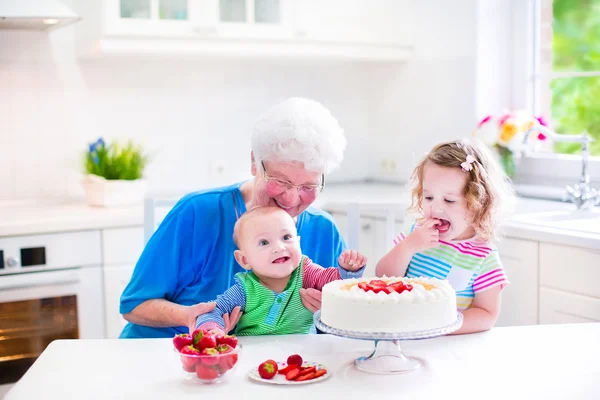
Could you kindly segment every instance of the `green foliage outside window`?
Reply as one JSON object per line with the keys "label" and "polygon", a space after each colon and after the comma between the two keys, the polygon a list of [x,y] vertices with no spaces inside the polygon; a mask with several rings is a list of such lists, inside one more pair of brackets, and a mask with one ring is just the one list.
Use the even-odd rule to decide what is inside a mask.
{"label": "green foliage outside window", "polygon": [[[600,0],[553,0],[553,38],[552,42],[553,72],[600,72],[600,5]],[[560,133],[571,134],[580,134],[586,130],[595,140],[591,146],[592,155],[600,156],[600,73],[596,76],[556,78],[551,83],[552,96],[551,111],[555,130]],[[561,153],[579,153],[581,148],[580,144],[566,143],[556,143],[555,151]]]}

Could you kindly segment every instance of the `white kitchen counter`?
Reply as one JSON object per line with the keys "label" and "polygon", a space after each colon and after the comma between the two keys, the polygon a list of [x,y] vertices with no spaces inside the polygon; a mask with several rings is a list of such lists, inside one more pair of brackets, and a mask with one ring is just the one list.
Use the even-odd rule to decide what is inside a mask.
{"label": "white kitchen counter", "polygon": [[[143,205],[105,209],[87,206],[83,201],[0,201],[0,236],[9,236],[130,226],[143,226]],[[567,224],[562,224],[560,212],[568,216],[576,209],[573,204],[525,198],[519,198],[513,219],[505,224],[504,231],[507,235],[518,238],[562,244],[594,249],[600,249],[600,208],[596,207],[595,213],[582,214],[580,222],[592,218],[599,223],[578,224],[582,229],[569,229]],[[402,184],[370,183],[340,184],[329,184],[313,205],[330,211],[347,212],[349,202],[359,203],[362,215],[385,219],[387,209],[393,210],[397,218],[402,219],[410,201],[406,186]],[[538,219],[527,220],[524,216],[539,215]]]}
{"label": "white kitchen counter", "polygon": [[[357,370],[352,364],[353,360],[370,352],[373,342],[347,339],[329,335],[301,335],[244,337],[240,340],[244,347],[238,366],[229,382],[213,385],[194,384],[184,378],[185,373],[169,339],[119,340],[62,340],[53,342],[19,382],[6,395],[5,400],[56,399],[225,399],[229,398],[252,399],[386,399],[390,398],[413,399],[462,399],[470,397],[490,399],[600,399],[600,346],[596,345],[600,332],[600,323],[567,325],[550,325],[495,328],[490,331],[476,334],[402,342],[402,348],[407,355],[419,357],[425,364],[420,370],[403,375],[374,375]],[[320,383],[298,386],[280,386],[256,383],[246,377],[247,372],[266,359],[284,360],[293,353],[301,354],[307,360],[324,364],[333,375]]]}
{"label": "white kitchen counter", "polygon": [[132,226],[143,226],[143,205],[109,208],[91,207],[82,201],[74,200],[29,200],[27,201],[0,201],[0,236],[12,236],[95,229]]}

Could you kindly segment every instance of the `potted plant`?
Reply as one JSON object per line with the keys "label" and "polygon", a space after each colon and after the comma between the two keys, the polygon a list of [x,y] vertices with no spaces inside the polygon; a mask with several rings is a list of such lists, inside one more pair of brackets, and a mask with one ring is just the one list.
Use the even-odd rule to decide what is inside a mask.
{"label": "potted plant", "polygon": [[142,146],[135,144],[131,141],[124,145],[114,142],[108,144],[101,138],[90,144],[84,160],[85,169],[87,174],[83,181],[88,205],[107,207],[134,204],[143,201],[147,183],[143,176],[144,169],[148,161],[148,157],[144,152]]}
{"label": "potted plant", "polygon": [[[490,115],[486,116],[478,125],[473,135],[481,140],[487,145],[496,151],[499,161],[507,175],[511,178],[515,177],[517,164],[514,155],[522,150],[525,133],[532,127],[536,125],[548,126],[542,117],[536,117],[525,111],[510,112],[506,111],[498,116]],[[545,134],[539,133],[538,134],[529,136],[527,146],[539,147],[538,145],[546,139]]]}

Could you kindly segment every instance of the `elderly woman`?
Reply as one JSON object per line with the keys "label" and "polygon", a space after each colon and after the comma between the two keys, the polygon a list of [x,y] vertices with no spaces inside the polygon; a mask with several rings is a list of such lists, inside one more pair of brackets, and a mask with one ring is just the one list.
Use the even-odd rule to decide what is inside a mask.
{"label": "elderly woman", "polygon": [[[197,316],[213,309],[215,303],[207,303],[232,285],[234,275],[244,270],[234,260],[233,228],[236,221],[246,210],[259,205],[276,205],[294,217],[302,244],[303,253],[321,266],[337,266],[346,244],[330,215],[311,206],[323,188],[326,174],[340,165],[346,145],[343,131],[328,110],[315,101],[292,97],[276,105],[266,112],[255,126],[251,141],[251,172],[254,178],[243,183],[189,194],[182,198],[166,217],[148,243],[137,264],[130,282],[122,294],[120,312],[129,322],[121,334],[122,338],[172,337],[193,327]],[[313,289],[302,289],[302,303],[313,312],[320,307],[320,292]],[[230,317],[229,327],[233,327],[239,315],[239,310],[235,310]],[[343,262],[354,263],[359,256],[354,252]]]}

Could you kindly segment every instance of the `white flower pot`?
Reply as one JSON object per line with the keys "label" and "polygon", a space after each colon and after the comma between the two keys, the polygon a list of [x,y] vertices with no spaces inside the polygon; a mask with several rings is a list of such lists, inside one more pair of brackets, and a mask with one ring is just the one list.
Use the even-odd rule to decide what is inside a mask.
{"label": "white flower pot", "polygon": [[82,182],[85,191],[87,203],[92,206],[110,207],[137,204],[143,202],[147,184],[146,180],[142,179],[136,180],[106,180],[105,178],[94,175],[87,175]]}

